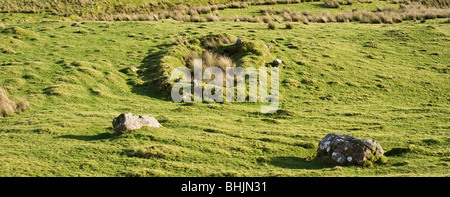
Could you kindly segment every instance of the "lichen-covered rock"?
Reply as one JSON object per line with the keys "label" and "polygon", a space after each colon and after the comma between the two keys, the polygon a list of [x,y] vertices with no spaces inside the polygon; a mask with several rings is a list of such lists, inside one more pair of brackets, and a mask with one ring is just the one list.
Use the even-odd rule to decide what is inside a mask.
{"label": "lichen-covered rock", "polygon": [[317,152],[317,156],[329,156],[337,162],[342,164],[346,163],[355,164],[364,164],[376,162],[383,157],[384,152],[381,146],[377,141],[370,139],[363,139],[353,136],[336,133],[330,133],[323,138],[319,143],[319,146]]}
{"label": "lichen-covered rock", "polygon": [[122,113],[112,121],[113,127],[116,135],[117,134],[121,134],[127,131],[131,130],[138,129],[144,126],[155,127],[162,127],[162,125],[153,117],[151,117],[147,115],[139,115],[135,116],[131,113]]}

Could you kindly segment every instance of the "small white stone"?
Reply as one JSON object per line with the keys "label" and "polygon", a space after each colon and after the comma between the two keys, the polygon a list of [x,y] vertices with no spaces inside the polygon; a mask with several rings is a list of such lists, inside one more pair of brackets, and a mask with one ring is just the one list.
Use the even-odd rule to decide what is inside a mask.
{"label": "small white stone", "polygon": [[328,153],[330,151],[330,147],[327,147],[326,151],[327,150]]}
{"label": "small white stone", "polygon": [[334,152],[333,151],[332,156],[336,156],[337,154],[338,153]]}
{"label": "small white stone", "polygon": [[350,162],[352,161],[352,157],[350,156],[346,158],[348,159],[347,160]]}
{"label": "small white stone", "polygon": [[128,69],[132,70],[130,71],[137,72],[139,69],[133,66]]}
{"label": "small white stone", "polygon": [[340,156],[337,160],[337,161],[339,164],[342,158]]}

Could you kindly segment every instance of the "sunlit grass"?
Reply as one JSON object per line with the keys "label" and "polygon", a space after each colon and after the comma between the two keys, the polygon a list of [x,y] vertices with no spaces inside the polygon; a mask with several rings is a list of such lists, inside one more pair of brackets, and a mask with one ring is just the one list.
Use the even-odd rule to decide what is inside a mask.
{"label": "sunlit grass", "polygon": [[[448,73],[450,29],[444,18],[424,22],[408,21],[396,24],[322,23],[293,23],[296,28],[288,29],[280,25],[274,30],[268,30],[267,24],[238,22],[185,23],[171,20],[155,22],[87,22],[72,26],[73,22],[36,22],[26,23],[4,22],[4,29],[19,27],[29,33],[34,31],[33,37],[4,32],[0,34],[0,47],[10,47],[16,54],[0,53],[0,85],[8,88],[9,95],[27,99],[32,107],[22,113],[0,118],[0,176],[449,176],[449,104],[448,95],[450,91]],[[250,40],[257,39],[271,46],[271,54],[282,60],[286,67],[280,72],[281,104],[279,114],[259,114],[260,103],[196,103],[187,105],[173,102],[169,98],[163,97],[157,87],[144,83],[152,80],[140,74],[120,72],[132,66],[142,69],[155,66],[157,54],[171,45],[173,37],[182,36],[190,40],[207,36],[210,32],[225,33]],[[367,168],[356,166],[337,167],[308,159],[316,153],[315,147],[324,135],[335,132],[377,140],[387,152],[397,147],[408,151],[390,154],[388,164]],[[161,122],[164,128],[145,128],[114,137],[111,122],[113,118],[124,112],[152,115]],[[137,78],[145,84],[133,83]]]}

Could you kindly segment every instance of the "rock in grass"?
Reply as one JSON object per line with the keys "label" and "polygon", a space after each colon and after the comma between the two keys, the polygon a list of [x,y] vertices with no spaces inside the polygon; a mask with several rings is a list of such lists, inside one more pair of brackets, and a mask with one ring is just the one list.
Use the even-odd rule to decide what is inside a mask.
{"label": "rock in grass", "polygon": [[282,60],[280,59],[276,59],[272,62],[272,66],[277,67],[281,65],[282,64]]}
{"label": "rock in grass", "polygon": [[135,72],[139,71],[139,69],[133,66],[128,68],[133,72]]}
{"label": "rock in grass", "polygon": [[353,136],[336,133],[330,133],[321,140],[316,154],[320,157],[321,156],[330,157],[339,163],[344,164],[351,164],[370,165],[375,162],[380,162],[385,163],[387,159],[383,156],[384,152],[381,146],[377,141],[370,139],[363,139]]}
{"label": "rock in grass", "polygon": [[118,116],[118,117],[114,118],[113,122],[112,122],[115,133],[116,134],[121,134],[127,131],[132,130],[138,129],[144,126],[155,127],[162,127],[162,125],[153,117],[151,117],[147,115],[139,115],[135,116],[131,113],[123,113]]}

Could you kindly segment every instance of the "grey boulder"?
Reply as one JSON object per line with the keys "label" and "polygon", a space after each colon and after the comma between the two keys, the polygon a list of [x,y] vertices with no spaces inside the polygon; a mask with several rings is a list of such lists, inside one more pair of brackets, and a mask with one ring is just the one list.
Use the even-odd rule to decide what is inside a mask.
{"label": "grey boulder", "polygon": [[383,156],[384,152],[381,146],[377,141],[370,139],[363,139],[353,136],[336,133],[330,133],[323,138],[319,143],[319,146],[317,152],[317,156],[328,156],[337,162],[343,164],[349,163],[352,164],[363,164],[366,162],[370,161],[370,163],[377,161]]}
{"label": "grey boulder", "polygon": [[272,62],[272,66],[277,67],[281,65],[282,64],[282,60],[280,59],[276,59]]}
{"label": "grey boulder", "polygon": [[126,131],[138,129],[144,126],[153,127],[162,127],[162,125],[153,117],[151,117],[147,115],[136,115],[136,116],[131,113],[122,113],[117,117],[113,119],[112,123],[114,130],[115,134],[121,134],[125,132]]}

